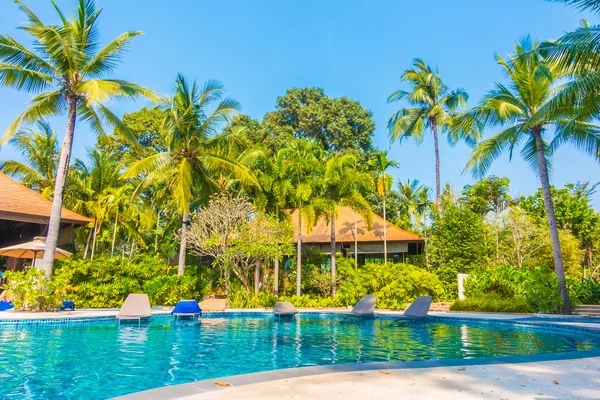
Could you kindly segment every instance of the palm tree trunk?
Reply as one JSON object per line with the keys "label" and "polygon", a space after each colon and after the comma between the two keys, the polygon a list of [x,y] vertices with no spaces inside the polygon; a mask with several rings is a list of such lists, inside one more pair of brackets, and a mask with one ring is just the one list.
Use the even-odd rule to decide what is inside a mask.
{"label": "palm tree trunk", "polygon": [[68,112],[68,118],[65,135],[61,149],[53,198],[45,249],[41,267],[45,272],[46,279],[51,279],[55,251],[58,243],[58,238],[60,229],[62,205],[72,147],[74,133],[77,113],[76,108],[78,102],[74,99],[69,99]]}
{"label": "palm tree trunk", "polygon": [[386,195],[384,190],[383,197],[383,215],[384,225],[383,229],[384,239],[384,263],[387,263],[387,232],[386,211]]}
{"label": "palm tree trunk", "polygon": [[435,161],[436,179],[436,205],[439,207],[441,203],[441,185],[440,166],[439,143],[437,128],[435,122],[432,126],[434,141]]}
{"label": "palm tree trunk", "polygon": [[301,297],[301,260],[302,242],[301,229],[302,223],[301,212],[301,208],[298,208],[299,215],[298,216],[298,229],[297,252],[297,266],[296,289],[296,295]]}
{"label": "palm tree trunk", "polygon": [[118,207],[117,209],[115,219],[115,225],[113,231],[113,236],[111,248],[111,257],[113,257],[116,240],[117,231],[118,217]]}
{"label": "palm tree trunk", "polygon": [[559,294],[563,301],[562,314],[570,314],[570,301],[565,279],[564,265],[556,219],[550,187],[549,178],[542,137],[541,136],[541,128],[535,128],[531,130],[535,140],[539,167],[539,172],[550,233],[554,256],[555,268],[559,286]]}
{"label": "palm tree trunk", "polygon": [[331,217],[331,244],[330,242],[331,250],[330,248],[331,254],[331,263],[332,285],[332,294],[335,295],[336,291],[336,240],[335,225],[335,221],[334,210],[332,210]]}
{"label": "palm tree trunk", "polygon": [[260,286],[260,265],[258,260],[256,260],[255,263],[254,283],[254,289],[255,295],[258,295]]}
{"label": "palm tree trunk", "polygon": [[97,220],[94,224],[93,240],[92,242],[91,255],[90,259],[93,260],[96,246],[96,244],[98,225]]}
{"label": "palm tree trunk", "polygon": [[358,249],[357,244],[358,246],[357,233],[357,219],[356,214],[355,212],[354,231],[354,252],[355,268],[359,267],[358,266]]}
{"label": "palm tree trunk", "polygon": [[274,289],[273,291],[276,298],[279,294],[279,259],[277,256],[274,261]]}
{"label": "palm tree trunk", "polygon": [[93,230],[95,226],[95,219],[94,222],[94,227],[91,228],[88,234],[84,251],[83,258],[84,260],[85,258],[86,260],[89,249],[92,236]]}
{"label": "palm tree trunk", "polygon": [[495,227],[496,245],[495,258],[497,263],[499,259],[499,212],[498,207],[496,207],[495,214]]}
{"label": "palm tree trunk", "polygon": [[158,232],[160,225],[160,209],[157,214],[156,232],[155,235],[155,253],[158,253]]}
{"label": "palm tree trunk", "polygon": [[185,210],[184,209],[182,221],[181,238],[178,263],[178,275],[183,275],[184,273],[186,258],[186,254],[187,240],[186,236],[188,227],[189,211]]}

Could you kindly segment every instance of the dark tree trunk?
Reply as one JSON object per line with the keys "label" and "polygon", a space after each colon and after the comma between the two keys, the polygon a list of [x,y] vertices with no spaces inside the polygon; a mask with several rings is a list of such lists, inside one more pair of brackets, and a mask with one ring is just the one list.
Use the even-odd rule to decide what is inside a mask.
{"label": "dark tree trunk", "polygon": [[570,301],[565,279],[564,265],[556,219],[553,201],[550,188],[549,178],[542,137],[541,136],[541,128],[538,127],[531,130],[534,137],[536,146],[539,168],[539,172],[550,233],[553,250],[556,273],[559,285],[559,294],[563,301],[562,314],[570,314]]}
{"label": "dark tree trunk", "polygon": [[68,108],[68,117],[66,129],[61,149],[53,198],[45,249],[41,267],[45,272],[46,279],[50,279],[52,273],[55,251],[57,246],[61,220],[61,215],[64,193],[68,171],[77,114],[77,100],[70,98]]}

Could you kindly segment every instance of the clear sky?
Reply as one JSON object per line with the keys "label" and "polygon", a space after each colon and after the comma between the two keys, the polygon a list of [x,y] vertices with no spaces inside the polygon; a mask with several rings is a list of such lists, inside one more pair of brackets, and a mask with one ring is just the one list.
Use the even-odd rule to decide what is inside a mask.
{"label": "clear sky", "polygon": [[[406,88],[400,81],[401,74],[416,56],[439,68],[443,79],[450,88],[463,87],[470,95],[470,105],[474,105],[491,86],[493,81],[504,79],[493,57],[495,52],[504,55],[512,52],[515,41],[528,34],[541,39],[558,38],[564,31],[575,29],[582,18],[595,19],[559,4],[538,0],[527,0],[315,1],[273,1],[125,0],[98,0],[98,6],[104,8],[99,21],[103,41],[107,41],[127,30],[142,30],[146,34],[137,38],[114,75],[149,87],[162,94],[168,94],[178,71],[201,82],[213,78],[224,82],[228,95],[241,102],[244,113],[259,119],[274,107],[277,97],[293,86],[322,86],[328,96],[345,96],[359,101],[372,112],[376,125],[374,144],[387,150],[389,142],[385,129],[387,119],[400,105],[386,103],[387,96],[395,89]],[[433,188],[435,182],[432,140],[429,136],[419,147],[410,141],[392,145],[390,155],[401,162],[401,168],[393,173],[400,180],[417,179]],[[552,183],[559,186],[576,181],[600,181],[600,165],[571,147],[564,147],[555,156]],[[441,147],[442,183],[450,183],[457,191],[474,180],[462,172],[469,154],[469,148],[461,143],[453,148],[443,141]],[[539,186],[538,178],[516,155],[511,163],[505,155],[496,162],[490,173],[511,178],[512,195],[533,193]],[[4,130],[23,108],[31,95],[3,88],[0,92],[0,132]],[[10,34],[27,44],[27,37],[16,28],[25,20],[11,0],[1,0],[0,5],[0,32]],[[84,125],[78,125],[74,146],[74,157],[84,157],[85,148],[94,144],[95,138]],[[24,0],[45,21],[56,21],[50,1]],[[119,114],[135,110],[148,102],[115,102],[111,107]],[[0,150],[0,159],[19,158],[17,152],[8,145]],[[57,0],[62,9],[75,8],[76,0]],[[51,121],[61,136],[66,121],[59,118]],[[596,194],[592,204],[600,211],[600,194]]]}

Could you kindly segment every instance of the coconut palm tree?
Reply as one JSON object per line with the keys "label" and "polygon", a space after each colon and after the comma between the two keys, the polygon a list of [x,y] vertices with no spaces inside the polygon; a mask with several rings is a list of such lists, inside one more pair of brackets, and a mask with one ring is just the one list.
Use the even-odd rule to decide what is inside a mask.
{"label": "coconut palm tree", "polygon": [[469,117],[488,127],[502,127],[501,131],[476,145],[466,168],[472,170],[475,175],[480,176],[486,173],[493,161],[506,151],[512,156],[515,147],[522,145],[521,155],[539,176],[544,198],[554,255],[555,268],[559,286],[559,293],[563,300],[563,313],[570,313],[570,302],[565,280],[564,266],[549,180],[551,155],[564,143],[573,143],[582,150],[596,157],[600,140],[600,127],[592,123],[594,116],[583,104],[574,104],[561,108],[549,107],[557,93],[556,89],[565,72],[558,65],[549,63],[540,53],[538,43],[526,37],[516,45],[514,54],[505,59],[496,54],[496,58],[508,79],[508,85],[496,83],[494,89],[485,95],[480,104],[469,112]]}
{"label": "coconut palm tree", "polygon": [[37,130],[27,129],[23,129],[16,133],[14,137],[9,141],[15,148],[19,150],[26,161],[25,163],[9,160],[0,163],[0,170],[5,173],[18,179],[27,186],[41,193],[44,198],[51,199],[54,188],[59,155],[58,146],[55,132],[46,121],[37,121]]}
{"label": "coconut palm tree", "polygon": [[421,194],[425,189],[424,185],[420,184],[419,180],[413,179],[414,180],[409,179],[405,182],[398,182],[397,186],[400,197],[401,204],[399,220],[403,222],[404,227],[411,230],[416,230],[421,219],[419,211],[419,207],[422,202]]}
{"label": "coconut palm tree", "polygon": [[373,189],[372,177],[366,172],[361,171],[356,167],[357,163],[357,158],[350,154],[333,154],[326,163],[323,182],[324,188],[323,204],[326,208],[325,214],[330,224],[331,230],[331,244],[330,242],[332,285],[332,294],[335,295],[336,289],[336,231],[335,220],[337,217],[337,205],[349,206],[363,217],[369,228],[372,224],[372,211],[368,202],[360,192]]}
{"label": "coconut palm tree", "polygon": [[291,142],[289,146],[280,150],[277,155],[283,167],[281,172],[290,183],[291,189],[287,184],[283,184],[280,189],[285,189],[289,196],[289,204],[298,210],[297,262],[296,279],[296,295],[301,296],[302,237],[302,224],[304,220],[308,232],[310,232],[315,223],[323,212],[323,203],[319,197],[322,187],[323,170],[321,162],[323,155],[323,149],[313,141],[296,139]]}
{"label": "coconut palm tree", "polygon": [[399,168],[400,165],[398,161],[387,159],[388,151],[379,151],[375,153],[374,158],[369,161],[369,165],[374,169],[377,175],[376,178],[376,183],[377,193],[382,197],[384,226],[384,262],[387,263],[387,232],[386,199],[387,193],[393,183],[393,177],[386,172],[391,168]]}
{"label": "coconut palm tree", "polygon": [[195,81],[190,85],[182,75],[177,75],[174,93],[171,99],[161,105],[166,114],[161,126],[161,134],[168,147],[166,151],[151,155],[133,164],[123,176],[127,178],[143,175],[142,187],[153,182],[165,182],[176,202],[178,210],[182,218],[178,267],[179,276],[184,273],[187,243],[186,238],[192,199],[207,199],[214,192],[216,179],[222,174],[230,174],[241,184],[258,186],[258,181],[250,169],[235,160],[222,156],[223,148],[233,138],[228,134],[222,134],[221,130],[239,110],[239,104],[234,100],[223,97],[224,88],[220,82],[209,80],[203,87],[199,87]]}
{"label": "coconut palm tree", "polygon": [[97,21],[101,10],[96,10],[94,0],[79,0],[78,12],[69,19],[53,2],[61,22],[57,25],[45,24],[22,1],[14,0],[27,19],[27,23],[22,28],[34,41],[34,50],[30,50],[6,34],[0,36],[0,85],[35,94],[28,107],[11,123],[0,141],[0,146],[9,141],[23,124],[67,113],[67,124],[59,159],[45,252],[41,268],[45,270],[47,278],[51,276],[55,250],[58,238],[63,197],[77,118],[89,123],[94,132],[104,134],[103,123],[112,126],[117,133],[133,140],[133,136],[117,117],[105,104],[112,99],[142,95],[155,98],[151,91],[131,82],[106,78],[118,64],[123,53],[132,38],[139,35],[140,31],[129,31],[112,40],[103,48],[99,48],[99,35]]}
{"label": "coconut palm tree", "polygon": [[407,82],[411,89],[410,91],[399,90],[391,94],[388,98],[388,103],[400,101],[408,103],[411,107],[401,109],[389,118],[387,129],[392,142],[412,137],[417,144],[421,143],[426,129],[430,129],[433,135],[435,156],[436,184],[436,204],[440,205],[441,187],[439,142],[439,135],[447,132],[449,144],[453,145],[462,139],[473,145],[479,136],[479,132],[474,125],[462,130],[465,125],[456,126],[454,122],[458,110],[465,107],[469,95],[462,89],[451,90],[443,83],[438,70],[431,67],[420,59],[414,59],[413,68],[405,70],[401,80]]}
{"label": "coconut palm tree", "polygon": [[118,229],[119,223],[123,223],[122,219],[128,219],[128,212],[131,208],[133,193],[133,188],[129,185],[126,184],[121,186],[108,188],[103,195],[100,201],[106,210],[106,215],[110,216],[114,216],[113,231],[110,256],[113,257],[114,253]]}

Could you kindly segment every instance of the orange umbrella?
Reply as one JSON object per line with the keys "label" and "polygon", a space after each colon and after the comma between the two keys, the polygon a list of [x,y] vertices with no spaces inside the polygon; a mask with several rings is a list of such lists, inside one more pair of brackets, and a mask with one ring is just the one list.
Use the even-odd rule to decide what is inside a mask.
{"label": "orange umbrella", "polygon": [[[33,241],[7,247],[0,249],[0,256],[29,259],[33,259],[32,265],[35,266],[35,260],[43,258],[46,245],[46,237],[34,237]],[[54,257],[58,259],[70,257],[73,254],[59,248],[56,248]]]}

